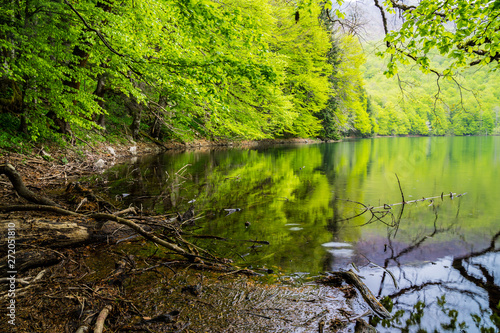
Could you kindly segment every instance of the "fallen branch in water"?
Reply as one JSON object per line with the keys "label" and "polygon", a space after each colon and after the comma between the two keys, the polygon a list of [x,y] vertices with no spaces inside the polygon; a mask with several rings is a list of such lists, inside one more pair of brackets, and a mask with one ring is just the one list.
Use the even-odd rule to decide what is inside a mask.
{"label": "fallen branch in water", "polygon": [[[371,218],[366,222],[359,226],[363,226],[371,223],[377,221],[381,222],[391,227],[397,227],[402,216],[405,205],[413,203],[428,201],[431,207],[434,203],[434,199],[439,199],[444,200],[444,197],[450,197],[450,199],[458,198],[464,196],[467,192],[460,194],[450,192],[446,195],[443,191],[440,196],[425,197],[418,199],[406,201],[398,176],[396,175],[397,179],[402,201],[391,204],[385,204],[381,206],[372,206],[356,201],[345,199],[335,199],[354,203],[364,207],[358,214],[342,219],[336,221],[339,222],[350,220],[363,215],[367,212],[371,212]],[[398,205],[402,206],[397,218],[393,215],[392,210],[393,207]],[[388,214],[391,218],[391,223],[383,220]]]}
{"label": "fallen branch in water", "polygon": [[268,245],[271,244],[267,241],[251,240],[244,240],[230,239],[218,236],[208,235],[188,235],[191,237],[202,239],[214,239],[224,241],[244,242],[251,243]]}
{"label": "fallen branch in water", "polygon": [[332,275],[341,277],[347,283],[355,287],[361,294],[361,295],[370,308],[371,308],[376,315],[382,318],[391,318],[391,314],[385,308],[375,297],[365,284],[361,280],[358,275],[351,270],[345,271],[331,272]]}
{"label": "fallen branch in water", "polygon": [[428,197],[424,197],[420,199],[417,199],[409,201],[404,201],[396,203],[390,204],[384,204],[383,206],[373,207],[369,207],[370,210],[374,209],[378,209],[382,208],[386,209],[390,209],[394,206],[400,205],[404,205],[408,204],[421,202],[428,201],[432,203],[434,199],[439,199],[440,197],[442,201],[444,197],[450,197],[450,199],[457,198],[458,198],[467,194],[467,192],[460,194],[455,193],[451,192],[448,194],[444,194],[444,191],[442,194],[438,196]]}

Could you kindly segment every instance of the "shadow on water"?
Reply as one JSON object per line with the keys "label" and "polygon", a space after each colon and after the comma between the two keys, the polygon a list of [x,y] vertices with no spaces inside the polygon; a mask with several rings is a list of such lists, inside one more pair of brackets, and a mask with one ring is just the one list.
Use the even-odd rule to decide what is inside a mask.
{"label": "shadow on water", "polygon": [[[267,270],[278,270],[297,276],[348,268],[353,264],[358,267],[366,285],[383,300],[394,316],[391,320],[372,322],[380,332],[432,332],[436,331],[497,332],[499,325],[499,281],[498,248],[500,205],[498,206],[500,170],[500,137],[470,137],[466,138],[403,138],[371,139],[330,144],[180,153],[147,157],[112,169],[103,176],[102,182],[108,189],[109,195],[130,204],[160,212],[184,212],[191,207],[198,218],[186,237],[202,247],[211,248],[220,255],[233,258],[238,265]],[[451,191],[468,195],[441,198],[441,193]],[[385,207],[401,200],[401,191],[409,205]],[[362,214],[368,207],[376,207],[377,215]],[[434,196],[433,201],[420,199]]]}

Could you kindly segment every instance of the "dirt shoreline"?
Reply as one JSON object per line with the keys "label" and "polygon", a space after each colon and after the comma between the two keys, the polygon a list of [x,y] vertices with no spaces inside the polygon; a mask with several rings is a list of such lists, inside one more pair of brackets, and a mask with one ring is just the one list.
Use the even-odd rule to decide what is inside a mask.
{"label": "dirt shoreline", "polygon": [[[257,141],[213,141],[199,140],[188,143],[171,142],[160,145],[150,142],[138,142],[130,141],[126,144],[89,144],[63,148],[54,146],[39,145],[31,148],[29,153],[18,153],[13,149],[9,151],[5,149],[0,149],[0,164],[5,163],[17,164],[18,171],[28,180],[39,182],[52,176],[56,176],[58,172],[67,175],[77,175],[101,171],[114,165],[134,157],[160,153],[166,151],[180,151],[240,148],[255,148],[275,145],[298,144],[315,144],[324,142],[318,139],[270,139]],[[35,174],[45,175],[38,177],[33,178],[30,169],[35,169]],[[35,164],[36,167],[30,166],[26,168],[29,163]]]}

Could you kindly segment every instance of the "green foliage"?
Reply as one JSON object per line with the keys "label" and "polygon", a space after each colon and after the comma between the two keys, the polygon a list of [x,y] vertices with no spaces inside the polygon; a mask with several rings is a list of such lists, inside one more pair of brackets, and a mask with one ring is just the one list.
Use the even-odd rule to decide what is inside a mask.
{"label": "green foliage", "polygon": [[[385,53],[392,55],[386,74],[390,76],[398,72],[397,63],[407,64],[411,61],[417,64],[422,72],[427,73],[436,69],[445,75],[449,75],[457,68],[476,64],[487,65],[491,62],[495,62],[492,66],[499,67],[500,52],[500,36],[498,32],[500,28],[500,7],[498,1],[481,0],[477,1],[449,0],[422,0],[415,6],[405,6],[396,2],[384,2],[388,9],[399,8],[404,22],[398,31],[392,31],[387,34],[385,41],[390,44]],[[435,58],[429,56],[432,50],[449,59],[447,64],[439,69],[435,65]]]}
{"label": "green foliage", "polygon": [[[411,67],[404,68],[399,71],[398,75],[389,79],[382,75],[381,70],[386,64],[384,60],[369,53],[364,67],[365,71],[366,89],[369,96],[372,111],[371,116],[379,128],[374,132],[380,135],[485,135],[495,134],[499,125],[498,113],[500,109],[500,75],[498,71],[492,71],[488,68],[470,68],[462,71],[461,77],[453,79],[437,79],[434,74],[424,74]],[[443,67],[450,65],[450,60],[440,56],[436,55],[429,58]],[[365,46],[369,49],[377,48],[377,44]]]}
{"label": "green foliage", "polygon": [[321,130],[321,124],[316,115],[324,108],[332,93],[328,79],[333,69],[327,61],[327,52],[330,45],[327,31],[318,19],[321,9],[318,2],[300,2],[300,21],[294,19],[295,5],[281,0],[266,1],[260,0],[231,0],[224,2],[205,0],[155,0],[148,2],[125,1],[121,3],[88,0],[75,2],[65,1],[11,1],[3,3],[0,18],[0,60],[4,65],[0,70],[0,78],[4,86],[9,87],[0,97],[22,96],[21,103],[11,105],[17,115],[27,125],[22,130],[28,132],[32,140],[52,137],[55,131],[75,134],[80,130],[103,130],[95,121],[104,114],[107,121],[107,130],[128,128],[134,121],[145,130],[159,123],[161,128],[157,134],[167,139],[190,140],[199,137],[257,139],[281,136],[314,136]]}
{"label": "green foliage", "polygon": [[357,39],[351,35],[335,32],[331,37],[331,48],[328,53],[328,62],[334,66],[334,71],[329,79],[332,88],[332,92],[326,106],[318,116],[322,121],[323,129],[320,136],[327,139],[338,139],[343,135],[370,136],[373,131],[373,127],[368,110],[368,101],[364,85],[361,68],[365,60],[365,56]]}

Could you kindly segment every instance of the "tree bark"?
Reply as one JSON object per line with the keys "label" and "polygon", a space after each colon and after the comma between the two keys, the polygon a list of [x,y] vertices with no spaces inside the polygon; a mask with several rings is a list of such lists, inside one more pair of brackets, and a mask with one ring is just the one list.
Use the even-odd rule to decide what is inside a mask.
{"label": "tree bark", "polygon": [[[26,246],[37,246],[64,247],[84,242],[90,239],[92,232],[85,227],[78,225],[75,221],[67,222],[60,219],[55,220],[53,219],[40,218],[26,221],[17,219],[4,220],[0,221],[0,234],[6,235],[9,228],[15,230],[15,240],[17,245],[16,248],[26,248]],[[0,248],[7,249],[7,238],[0,238]]]}
{"label": "tree bark", "polygon": [[[97,101],[99,106],[103,109],[104,103],[104,99],[106,81],[107,77],[106,74],[99,74],[97,77],[97,85],[95,90],[93,94],[97,97]],[[97,118],[98,119],[94,119],[98,125],[104,128],[105,128],[105,116],[102,112]]]}
{"label": "tree bark", "polygon": [[142,114],[142,107],[137,101],[135,97],[131,96],[125,100],[125,102],[126,106],[133,118],[132,124],[131,124],[130,128],[132,132],[132,136],[135,141],[139,138],[140,126]]}

